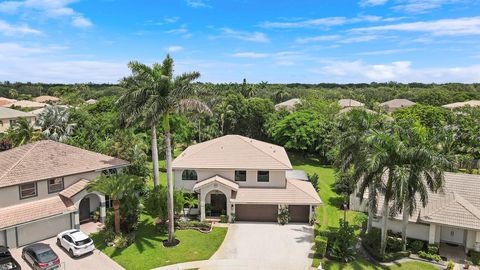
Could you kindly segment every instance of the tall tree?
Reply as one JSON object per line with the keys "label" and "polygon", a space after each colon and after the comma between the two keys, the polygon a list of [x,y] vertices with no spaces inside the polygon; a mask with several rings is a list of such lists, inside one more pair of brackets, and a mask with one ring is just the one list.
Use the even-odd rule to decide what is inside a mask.
{"label": "tall tree", "polygon": [[38,131],[36,131],[31,122],[26,118],[18,118],[15,122],[7,131],[7,137],[14,147],[20,146],[31,142],[40,139],[41,136]]}
{"label": "tall tree", "polygon": [[72,135],[75,124],[69,122],[69,115],[68,108],[63,106],[47,106],[44,110],[38,117],[37,123],[42,129],[42,133],[45,138],[56,141],[65,142]]}

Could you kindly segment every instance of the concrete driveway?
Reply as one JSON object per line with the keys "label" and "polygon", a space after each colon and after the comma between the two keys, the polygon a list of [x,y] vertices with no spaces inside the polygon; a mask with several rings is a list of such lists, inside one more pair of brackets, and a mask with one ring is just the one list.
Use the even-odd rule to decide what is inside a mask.
{"label": "concrete driveway", "polygon": [[313,227],[306,224],[290,224],[283,226],[273,223],[238,223],[229,225],[229,230],[223,243],[219,249],[209,260],[186,263],[159,268],[157,269],[166,270],[174,270],[196,268],[203,270],[232,269],[236,270],[251,269],[274,269],[297,270],[311,269],[313,250]]}

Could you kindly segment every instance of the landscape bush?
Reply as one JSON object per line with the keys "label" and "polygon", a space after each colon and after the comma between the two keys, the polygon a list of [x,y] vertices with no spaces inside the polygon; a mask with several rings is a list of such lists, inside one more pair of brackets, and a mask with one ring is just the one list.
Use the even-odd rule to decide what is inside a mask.
{"label": "landscape bush", "polygon": [[320,255],[321,257],[325,257],[326,252],[327,250],[328,242],[328,238],[324,236],[316,236],[315,239],[315,250],[316,254]]}
{"label": "landscape bush", "polygon": [[418,254],[419,257],[430,261],[434,261],[438,262],[442,261],[441,257],[437,254],[432,254],[422,251],[421,250]]}
{"label": "landscape bush", "polygon": [[401,238],[391,237],[387,237],[387,252],[398,252],[403,250],[403,243]]}
{"label": "landscape bush", "polygon": [[288,207],[281,207],[277,216],[277,220],[279,224],[283,225],[287,224],[290,220],[290,216],[289,212]]}
{"label": "landscape bush", "polygon": [[226,215],[220,215],[220,222],[223,223],[228,223],[228,216]]}
{"label": "landscape bush", "polygon": [[470,251],[470,255],[472,263],[475,265],[480,265],[480,252],[478,251],[472,251],[474,250]]}
{"label": "landscape bush", "polygon": [[178,230],[179,229],[199,229],[203,231],[207,231],[210,230],[211,226],[211,223],[207,222],[203,222],[194,220],[192,221],[181,221],[177,223]]}
{"label": "landscape bush", "polygon": [[[395,247],[398,251],[392,252],[394,251],[388,250],[382,257],[379,251],[381,239],[381,230],[377,228],[372,228],[369,232],[365,234],[362,240],[362,245],[369,254],[374,258],[379,261],[384,262],[388,262],[400,259],[406,257],[410,256],[410,251],[402,251],[402,247],[398,248],[397,240],[389,240],[390,239],[398,239],[391,236],[387,238],[387,246],[389,241],[391,246]],[[395,244],[391,243],[395,242]]]}
{"label": "landscape bush", "polygon": [[424,246],[424,242],[420,240],[412,240],[409,245],[409,250],[410,248],[411,252],[417,254],[418,252],[423,250]]}
{"label": "landscape bush", "polygon": [[446,267],[448,270],[453,270],[455,268],[455,264],[453,260],[449,260]]}
{"label": "landscape bush", "polygon": [[439,253],[439,246],[436,244],[429,244],[427,249],[427,253],[434,255],[440,254]]}

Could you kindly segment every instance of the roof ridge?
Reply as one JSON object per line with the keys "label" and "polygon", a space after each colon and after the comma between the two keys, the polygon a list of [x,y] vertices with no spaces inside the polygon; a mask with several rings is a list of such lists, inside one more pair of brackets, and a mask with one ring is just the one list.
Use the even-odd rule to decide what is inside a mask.
{"label": "roof ridge", "polygon": [[[192,152],[188,155],[191,156],[208,147],[217,143],[218,143],[219,139],[223,137],[227,136],[229,135],[224,135],[224,136],[216,138],[215,139],[203,142],[194,145],[190,145],[193,146],[201,146],[199,145],[203,144],[205,145],[202,147],[198,147],[198,149],[194,151],[190,151]],[[179,158],[184,157],[183,154],[190,146],[182,152],[175,160]]]}
{"label": "roof ridge", "polygon": [[454,192],[453,193],[457,202],[463,206],[466,210],[473,214],[476,218],[480,219],[480,210],[478,209],[468,201],[466,199],[459,195]]}
{"label": "roof ridge", "polygon": [[306,192],[295,184],[294,181],[302,181],[304,180],[299,180],[289,179],[288,178],[287,183],[290,182],[291,182],[291,183],[294,187],[302,192],[311,198],[315,200],[317,200],[317,198],[315,198],[310,194]]}
{"label": "roof ridge", "polygon": [[[286,164],[274,156],[269,153],[258,147],[252,143],[250,143],[245,139],[248,139],[258,141],[258,140],[242,136],[238,135],[236,136],[238,136],[243,140],[251,145],[258,150],[266,154],[270,157],[274,159],[283,165],[288,166],[286,167],[291,167],[291,164]],[[278,146],[270,143],[264,142],[259,141],[259,142],[264,143],[270,145],[276,146],[281,148],[281,146]]]}
{"label": "roof ridge", "polygon": [[[43,141],[43,140],[35,142],[34,142],[32,147],[23,154],[21,158],[20,158],[8,169],[0,176],[0,180],[4,177],[17,166],[18,166],[19,163],[23,161],[26,156],[35,148],[36,148],[39,143]],[[28,144],[24,146],[26,147]]]}

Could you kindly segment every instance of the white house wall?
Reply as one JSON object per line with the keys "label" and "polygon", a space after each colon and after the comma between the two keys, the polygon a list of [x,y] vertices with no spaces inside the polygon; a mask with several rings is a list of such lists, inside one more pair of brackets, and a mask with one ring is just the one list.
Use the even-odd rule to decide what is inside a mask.
{"label": "white house wall", "polygon": [[[429,225],[418,224],[414,223],[409,223],[407,226],[407,237],[427,241],[429,240]],[[393,231],[394,232],[401,233],[402,231],[402,223],[401,221],[393,220],[389,220],[388,225],[388,229]],[[372,224],[374,226],[373,227],[381,229],[381,218],[377,220],[374,220]]]}

